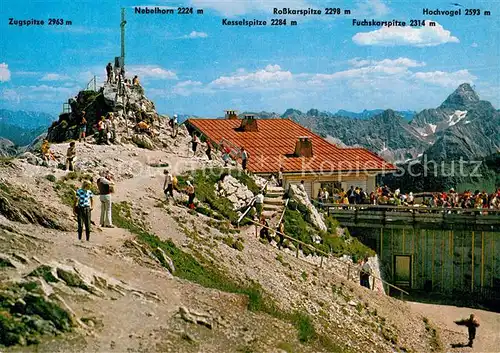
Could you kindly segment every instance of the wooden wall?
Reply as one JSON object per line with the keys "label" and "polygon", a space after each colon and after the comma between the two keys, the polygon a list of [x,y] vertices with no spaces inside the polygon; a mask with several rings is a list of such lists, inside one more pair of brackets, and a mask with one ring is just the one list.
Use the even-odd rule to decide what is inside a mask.
{"label": "wooden wall", "polygon": [[500,233],[463,230],[392,229],[371,230],[372,243],[376,242],[376,246],[382,265],[382,276],[391,283],[394,279],[394,255],[410,255],[412,260],[411,273],[411,288],[441,292],[462,291],[469,291],[496,290],[500,292],[500,243]]}

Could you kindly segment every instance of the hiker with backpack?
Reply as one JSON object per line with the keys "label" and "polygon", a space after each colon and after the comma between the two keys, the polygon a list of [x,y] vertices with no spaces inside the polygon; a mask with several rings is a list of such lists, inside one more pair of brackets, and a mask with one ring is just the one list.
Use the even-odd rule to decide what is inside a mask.
{"label": "hiker with backpack", "polygon": [[91,190],[90,191],[92,185],[90,181],[85,180],[82,185],[83,186],[76,191],[76,196],[74,206],[74,212],[77,216],[78,228],[78,239],[82,241],[83,226],[85,226],[86,238],[87,242],[90,240],[91,226],[91,212],[93,208],[93,194]]}

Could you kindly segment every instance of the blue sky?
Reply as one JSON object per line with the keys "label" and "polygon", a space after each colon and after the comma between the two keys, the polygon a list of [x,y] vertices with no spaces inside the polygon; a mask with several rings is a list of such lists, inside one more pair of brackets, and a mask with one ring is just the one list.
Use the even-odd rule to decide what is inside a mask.
{"label": "blue sky", "polygon": [[[148,97],[154,101],[160,114],[187,113],[210,117],[221,116],[224,109],[282,112],[289,107],[304,110],[314,108],[331,111],[342,109],[357,111],[365,109],[386,108],[419,110],[438,106],[461,82],[472,82],[481,97],[500,107],[500,2],[457,1],[463,5],[461,16],[422,16],[422,8],[449,10],[460,9],[449,1],[423,2],[376,0],[342,1],[290,0],[284,1],[244,0],[193,0],[181,1],[145,0],[123,1],[2,0],[0,4],[0,108],[44,111],[56,115],[61,111],[62,103],[85,87],[94,74],[101,83],[104,79],[105,65],[120,53],[120,7],[127,8],[126,43],[126,68],[129,75],[138,74]],[[160,15],[134,14],[134,6],[174,8],[186,6],[204,10],[204,15]],[[406,27],[357,27],[352,25],[352,19],[396,20],[408,22]],[[323,15],[297,16],[280,16],[271,14],[274,7],[300,9],[322,9]],[[268,20],[266,27],[244,27],[222,26],[224,17],[230,20],[247,19]],[[20,20],[38,19],[46,21],[44,26],[9,26],[10,17]],[[352,10],[350,15],[330,16],[323,14],[326,6]],[[491,11],[491,16],[463,16],[465,7]],[[438,22],[435,27],[408,27],[410,19]],[[72,22],[71,26],[47,26],[48,18],[61,18]],[[269,25],[271,18],[287,19],[289,25],[282,27]],[[297,20],[297,26],[289,26],[291,20]]]}

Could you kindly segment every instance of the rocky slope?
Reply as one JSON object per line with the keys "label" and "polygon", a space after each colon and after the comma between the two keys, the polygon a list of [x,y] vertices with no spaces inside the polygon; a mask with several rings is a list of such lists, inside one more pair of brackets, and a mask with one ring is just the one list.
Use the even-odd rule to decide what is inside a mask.
{"label": "rocky slope", "polygon": [[[51,165],[47,167],[33,165],[24,160],[5,162],[0,166],[1,192],[5,200],[0,208],[0,251],[3,264],[0,269],[0,324],[9,329],[18,345],[31,343],[36,345],[11,347],[8,352],[82,352],[86,351],[175,352],[346,352],[431,351],[439,340],[427,330],[422,316],[403,302],[360,287],[353,278],[346,280],[346,267],[337,259],[326,259],[319,269],[319,257],[312,256],[297,258],[291,250],[280,251],[275,247],[258,241],[253,226],[235,230],[230,224],[190,211],[181,205],[164,203],[162,194],[163,168],[157,167],[166,163],[177,176],[188,171],[220,164],[202,157],[186,158],[188,145],[180,144],[174,151],[141,149],[132,144],[105,146],[77,144],[80,173],[67,173]],[[95,227],[90,243],[77,241],[75,231],[76,223],[67,199],[72,185],[78,185],[80,178],[95,178],[101,169],[109,169],[116,177],[114,219],[118,228],[111,229]],[[61,156],[69,145],[65,143],[53,145],[54,155]],[[93,215],[94,223],[99,223],[99,206],[97,201]],[[227,238],[239,239],[244,247],[233,247]],[[17,331],[9,325],[24,325]],[[39,304],[34,310],[33,299]]]}

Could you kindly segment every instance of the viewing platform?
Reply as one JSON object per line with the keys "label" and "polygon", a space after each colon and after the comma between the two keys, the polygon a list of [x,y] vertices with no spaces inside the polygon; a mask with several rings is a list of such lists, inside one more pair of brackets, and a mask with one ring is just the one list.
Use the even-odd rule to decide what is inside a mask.
{"label": "viewing platform", "polygon": [[424,207],[384,205],[355,204],[325,204],[318,206],[323,208],[330,215],[339,221],[341,225],[355,227],[386,228],[393,228],[397,229],[410,228],[441,229],[452,230],[476,230],[500,232],[500,210],[492,209],[475,209]]}

